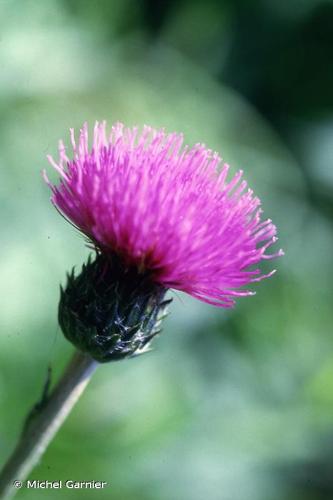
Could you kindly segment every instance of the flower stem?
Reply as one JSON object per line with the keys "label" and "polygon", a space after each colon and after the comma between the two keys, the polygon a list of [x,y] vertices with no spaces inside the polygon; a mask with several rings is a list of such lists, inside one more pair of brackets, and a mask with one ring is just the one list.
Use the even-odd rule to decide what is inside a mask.
{"label": "flower stem", "polygon": [[77,351],[70,362],[62,377],[50,395],[51,396],[44,395],[42,401],[34,407],[27,417],[23,430],[18,443],[13,453],[0,474],[0,498],[8,498],[14,495],[16,491],[13,485],[14,481],[24,481],[34,467],[38,462],[49,444],[86,387],[91,377],[98,365],[90,356]]}

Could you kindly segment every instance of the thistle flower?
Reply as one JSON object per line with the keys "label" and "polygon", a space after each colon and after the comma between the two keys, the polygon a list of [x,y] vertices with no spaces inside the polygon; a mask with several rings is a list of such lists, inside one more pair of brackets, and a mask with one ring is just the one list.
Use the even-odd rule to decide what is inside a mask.
{"label": "thistle flower", "polygon": [[169,302],[164,296],[169,288],[181,290],[203,301],[222,307],[233,307],[235,297],[254,294],[243,287],[272,275],[274,271],[263,275],[258,266],[261,261],[281,256],[284,252],[265,253],[276,241],[276,229],[270,220],[261,220],[260,201],[247,186],[240,171],[228,180],[228,164],[220,165],[220,157],[200,143],[190,149],[183,145],[183,136],[145,127],[140,134],[137,128],[129,129],[115,123],[108,137],[104,122],[95,124],[93,142],[89,147],[87,123],[81,129],[78,145],[71,130],[73,157],[68,158],[63,142],[59,144],[59,162],[47,157],[61,177],[59,185],[52,185],[44,172],[45,179],[52,191],[52,201],[63,216],[85,235],[96,254],[84,265],[80,274],[69,273],[66,288],[61,288],[59,307],[59,322],[64,334],[78,349],[59,382],[49,394],[49,375],[41,399],[29,413],[16,448],[0,474],[0,496],[11,495],[13,486],[20,485],[40,458],[87,384],[98,363],[134,356],[146,351],[152,338],[157,334]]}
{"label": "thistle flower", "polygon": [[[136,128],[125,128],[120,122],[111,127],[111,135],[107,135],[105,122],[96,122],[92,142],[89,147],[87,123],[81,129],[78,145],[71,128],[72,158],[68,157],[63,142],[59,142],[59,162],[48,156],[50,162],[60,175],[59,186],[52,185],[45,174],[45,178],[52,190],[52,202],[65,217],[86,236],[98,254],[112,266],[122,269],[123,276],[131,269],[132,282],[143,278],[163,290],[171,288],[185,292],[205,302],[222,307],[233,307],[235,297],[253,295],[254,292],[243,287],[271,276],[275,270],[263,275],[258,266],[261,261],[283,255],[282,250],[270,254],[266,252],[276,241],[276,229],[270,219],[261,220],[260,201],[247,186],[241,170],[228,180],[229,165],[221,163],[221,158],[202,144],[197,144],[193,147],[183,146],[183,135],[145,127],[141,133]],[[117,270],[117,283],[121,279]]]}

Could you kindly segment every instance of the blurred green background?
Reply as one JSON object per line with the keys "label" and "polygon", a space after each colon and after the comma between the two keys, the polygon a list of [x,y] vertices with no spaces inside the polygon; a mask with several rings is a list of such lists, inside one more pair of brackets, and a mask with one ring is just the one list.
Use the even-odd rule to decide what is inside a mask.
{"label": "blurred green background", "polygon": [[134,360],[102,366],[31,477],[38,479],[104,480],[110,483],[106,490],[20,490],[18,499],[99,498],[130,500],[318,500],[333,499],[333,340],[332,336],[333,106],[333,3],[319,0],[280,1],[186,0],[102,0],[95,2],[87,0],[0,0],[0,198],[1,202],[0,319],[0,459],[2,463],[13,448],[27,410],[39,397],[49,363],[57,379],[73,350],[63,338],[56,320],[59,284],[74,265],[79,267],[89,254],[82,239],[53,209],[40,173],[46,165],[46,153],[55,154],[59,137],[68,142],[68,128],[101,119],[165,127],[171,131],[183,131],[189,144],[200,141],[219,151],[234,169],[243,168],[251,186],[261,198],[266,215],[275,221],[286,256],[273,264],[279,269],[276,277],[256,285],[257,296],[239,300],[235,311],[220,310],[173,292],[174,301],[162,335],[154,344],[154,352]]}

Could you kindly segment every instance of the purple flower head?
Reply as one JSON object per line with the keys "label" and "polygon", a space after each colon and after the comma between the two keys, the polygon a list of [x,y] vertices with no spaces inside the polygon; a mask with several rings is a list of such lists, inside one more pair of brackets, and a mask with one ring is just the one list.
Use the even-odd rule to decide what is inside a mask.
{"label": "purple flower head", "polygon": [[145,127],[141,133],[137,128],[125,128],[120,122],[113,125],[109,136],[106,131],[106,122],[95,123],[92,146],[88,142],[88,126],[84,124],[77,144],[71,129],[73,158],[68,158],[63,141],[59,143],[59,162],[47,157],[62,178],[56,187],[45,177],[53,192],[52,201],[62,214],[86,235],[99,252],[120,258],[125,266],[135,266],[139,272],[149,272],[154,282],[169,288],[178,289],[206,302],[223,307],[233,307],[234,297],[252,295],[251,291],[240,288],[270,276],[275,272],[263,275],[257,266],[262,260],[275,258],[283,254],[282,250],[267,255],[267,249],[276,242],[276,229],[270,219],[261,221],[260,201],[247,186],[241,171],[228,180],[229,165],[221,163],[220,156],[199,143],[193,147],[183,146],[183,135]]}

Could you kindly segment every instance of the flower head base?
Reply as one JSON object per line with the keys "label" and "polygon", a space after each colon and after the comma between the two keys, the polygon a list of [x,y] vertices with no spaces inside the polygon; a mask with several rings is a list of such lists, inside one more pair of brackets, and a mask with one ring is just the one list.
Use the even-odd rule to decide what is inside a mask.
{"label": "flower head base", "polygon": [[80,350],[88,353],[96,360],[100,362],[113,361],[137,355],[147,351],[151,340],[159,332],[161,321],[165,315],[170,300],[165,300],[166,289],[160,285],[152,283],[149,276],[144,274],[139,274],[135,268],[124,269],[122,264],[114,256],[111,260],[108,255],[98,254],[93,262],[90,257],[79,275],[75,277],[74,272],[69,273],[66,287],[61,289],[61,294],[59,306],[59,323],[66,338]]}
{"label": "flower head base", "polygon": [[77,144],[71,129],[73,158],[69,158],[61,141],[59,147],[60,158],[58,164],[49,156],[49,160],[62,177],[59,186],[49,184],[53,192],[52,201],[62,214],[87,236],[94,247],[101,253],[120,260],[124,267],[136,268],[138,273],[149,274],[151,281],[164,287],[178,289],[206,302],[219,306],[232,307],[235,297],[249,295],[254,292],[240,288],[274,274],[262,274],[257,266],[261,261],[283,255],[281,250],[270,255],[265,252],[276,240],[276,229],[270,220],[261,220],[260,201],[247,186],[240,171],[228,181],[229,165],[219,166],[221,161],[218,155],[199,143],[191,149],[183,145],[183,135],[145,127],[140,134],[137,128],[126,128],[121,124],[115,124],[107,136],[105,122],[95,124],[92,145],[89,147],[87,123],[83,127]]}

